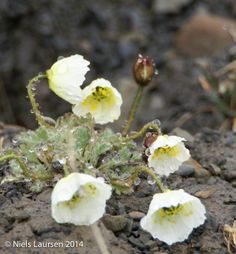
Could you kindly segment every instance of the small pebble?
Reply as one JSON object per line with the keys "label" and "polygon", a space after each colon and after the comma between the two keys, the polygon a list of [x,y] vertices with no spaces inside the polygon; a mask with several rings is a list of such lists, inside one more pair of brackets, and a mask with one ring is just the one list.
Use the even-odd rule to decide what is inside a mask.
{"label": "small pebble", "polygon": [[232,187],[236,188],[236,182],[235,179],[232,183]]}
{"label": "small pebble", "polygon": [[228,182],[232,182],[232,181],[236,180],[236,170],[231,171],[233,170],[225,170],[223,173],[223,175],[224,179],[228,181]]}
{"label": "small pebble", "polygon": [[226,158],[225,163],[223,166],[224,169],[227,170],[232,171],[236,171],[236,160],[232,158]]}
{"label": "small pebble", "polygon": [[210,173],[215,176],[220,176],[221,175],[221,171],[220,167],[219,167],[216,165],[212,163],[211,165],[210,163],[209,169]]}
{"label": "small pebble", "polygon": [[128,241],[132,244],[137,247],[141,250],[144,250],[146,247],[145,248],[144,244],[141,243],[139,239],[138,239],[133,236],[132,236],[128,238]]}
{"label": "small pebble", "polygon": [[103,216],[102,220],[107,229],[111,230],[113,232],[118,232],[124,229],[128,224],[129,219],[122,215],[117,215],[115,216],[107,214]]}
{"label": "small pebble", "polygon": [[195,171],[195,170],[194,166],[186,164],[182,164],[184,165],[181,165],[179,169],[176,173],[180,176],[185,177],[190,177],[194,175]]}
{"label": "small pebble", "polygon": [[133,212],[129,212],[129,214],[128,214],[131,218],[135,220],[139,220],[146,215],[142,212],[136,211],[131,211]]}

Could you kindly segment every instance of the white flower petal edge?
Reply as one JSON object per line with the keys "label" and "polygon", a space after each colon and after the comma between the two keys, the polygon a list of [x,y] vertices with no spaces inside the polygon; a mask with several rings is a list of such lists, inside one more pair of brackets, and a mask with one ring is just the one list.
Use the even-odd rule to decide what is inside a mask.
{"label": "white flower petal edge", "polygon": [[150,147],[150,155],[148,158],[148,163],[149,167],[152,167],[157,174],[161,176],[163,175],[167,176],[171,173],[177,171],[179,167],[182,163],[190,158],[190,154],[188,149],[185,148],[183,141],[186,139],[176,136],[161,135],[156,139]]}
{"label": "white flower petal edge", "polygon": [[60,97],[72,104],[77,103],[80,99],[81,94],[81,90],[80,86],[84,83],[86,73],[89,71],[89,66],[90,62],[84,59],[83,56],[76,54],[68,57],[63,58],[54,63],[51,67],[46,73],[48,78],[49,84],[50,89]]}
{"label": "white flower petal edge", "polygon": [[101,78],[95,80],[89,85],[83,89],[82,93],[82,97],[81,101],[74,106],[72,110],[76,115],[80,116],[84,116],[89,113],[92,115],[96,123],[101,124],[105,124],[109,122],[113,122],[113,121],[118,119],[120,115],[120,109],[122,102],[122,98],[119,92],[113,87],[109,81]]}
{"label": "white flower petal edge", "polygon": [[76,225],[91,225],[102,217],[105,211],[106,200],[110,198],[112,191],[112,187],[104,182],[104,178],[96,178],[90,175],[85,174],[81,173],[72,173],[58,181],[53,190],[51,198],[52,206],[52,217],[59,223],[72,223]]}
{"label": "white flower petal edge", "polygon": [[158,239],[170,245],[174,243],[183,241],[188,238],[193,229],[199,226],[204,223],[206,217],[205,215],[206,211],[204,206],[199,199],[185,192],[184,190],[180,189],[181,190],[169,191],[163,193],[155,194],[150,204],[148,212],[146,216],[142,219],[140,223],[142,228],[150,233],[153,237]]}

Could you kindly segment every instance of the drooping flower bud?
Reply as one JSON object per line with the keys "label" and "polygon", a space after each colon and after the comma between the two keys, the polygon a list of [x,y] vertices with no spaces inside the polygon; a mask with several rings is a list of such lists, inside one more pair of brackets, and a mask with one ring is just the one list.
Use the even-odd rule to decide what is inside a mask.
{"label": "drooping flower bud", "polygon": [[158,135],[157,133],[147,132],[145,135],[144,141],[143,142],[143,146],[146,148],[148,148],[153,144],[156,139],[157,139]]}
{"label": "drooping flower bud", "polygon": [[146,86],[152,79],[155,74],[156,74],[156,70],[154,60],[148,57],[144,57],[141,55],[140,54],[134,64],[133,68],[133,72],[134,78],[138,85],[142,86]]}

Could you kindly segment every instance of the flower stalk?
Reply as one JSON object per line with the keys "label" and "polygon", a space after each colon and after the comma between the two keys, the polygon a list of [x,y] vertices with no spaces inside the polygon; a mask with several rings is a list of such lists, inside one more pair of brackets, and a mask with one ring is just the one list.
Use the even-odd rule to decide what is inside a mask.
{"label": "flower stalk", "polygon": [[138,168],[139,173],[140,172],[144,172],[151,176],[156,183],[161,192],[165,192],[167,191],[167,187],[166,189],[163,184],[159,178],[151,169],[146,166],[142,166]]}
{"label": "flower stalk", "polygon": [[156,135],[161,135],[161,131],[160,127],[157,123],[153,121],[153,122],[148,123],[143,126],[138,132],[136,132],[133,134],[124,138],[126,142],[127,141],[128,141],[136,139],[141,137],[144,136],[147,131],[150,130],[156,133],[158,134]]}
{"label": "flower stalk", "polygon": [[41,113],[39,109],[39,105],[36,101],[34,91],[36,85],[39,80],[47,77],[47,75],[43,74],[38,74],[38,75],[34,77],[34,78],[30,80],[27,86],[27,90],[29,99],[32,106],[32,112],[35,114],[36,120],[40,126],[45,126],[43,127],[51,128],[52,126],[46,122],[46,121]]}
{"label": "flower stalk", "polygon": [[21,157],[13,153],[9,154],[8,154],[4,156],[0,157],[0,163],[6,161],[12,160],[16,160],[20,166],[21,170],[22,168],[23,173],[27,178],[31,178],[31,175],[28,169],[27,168],[26,164],[24,162],[21,158]]}
{"label": "flower stalk", "polygon": [[133,121],[134,121],[135,115],[137,111],[137,109],[140,103],[143,92],[143,87],[141,86],[139,86],[137,90],[136,95],[132,104],[131,109],[129,113],[128,120],[123,130],[122,135],[125,136],[127,135],[129,130],[131,126]]}

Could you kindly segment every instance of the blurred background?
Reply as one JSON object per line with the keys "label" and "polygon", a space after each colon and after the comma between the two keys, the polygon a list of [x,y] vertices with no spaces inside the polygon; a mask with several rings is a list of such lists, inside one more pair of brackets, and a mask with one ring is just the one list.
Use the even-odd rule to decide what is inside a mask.
{"label": "blurred background", "polygon": [[[30,112],[30,105],[26,97],[26,89],[27,81],[40,72],[45,71],[56,61],[58,56],[67,56],[78,53],[82,55],[91,62],[91,70],[87,76],[86,85],[95,78],[102,77],[109,79],[123,94],[124,102],[121,119],[114,124],[117,126],[123,124],[136,89],[132,74],[132,64],[139,53],[153,57],[156,63],[159,73],[146,90],[137,115],[136,128],[147,122],[157,118],[161,120],[164,130],[169,131],[176,127],[184,128],[193,134],[203,127],[219,128],[223,121],[223,116],[214,106],[198,81],[202,71],[202,66],[215,70],[224,66],[235,58],[234,42],[228,30],[234,31],[236,27],[236,0],[118,0],[66,0],[0,0],[0,121],[6,124],[14,124],[31,128],[36,128],[34,117]],[[38,87],[37,98],[45,115],[56,118],[65,112],[71,111],[71,105],[59,98],[50,91],[46,82],[42,82]]]}

